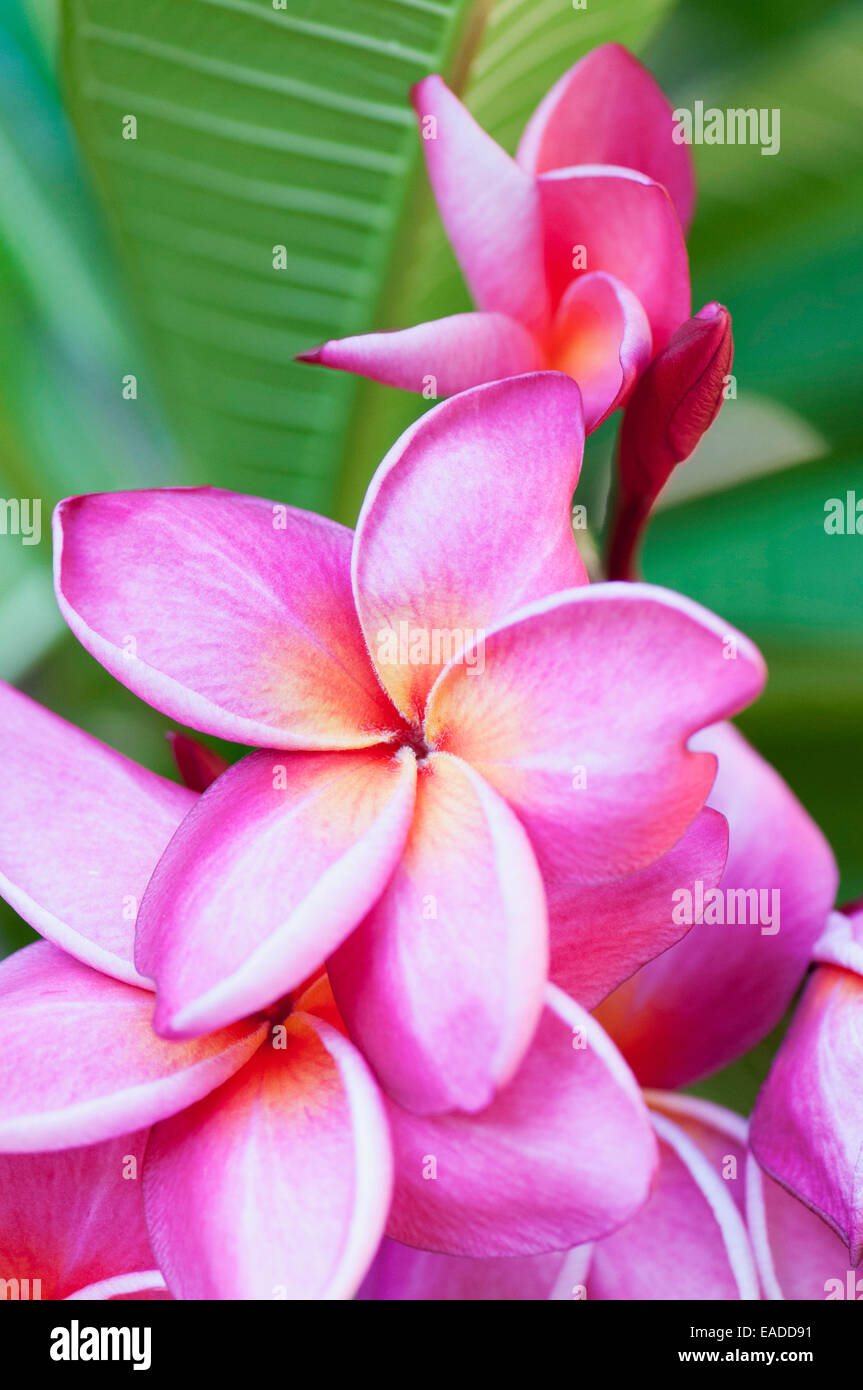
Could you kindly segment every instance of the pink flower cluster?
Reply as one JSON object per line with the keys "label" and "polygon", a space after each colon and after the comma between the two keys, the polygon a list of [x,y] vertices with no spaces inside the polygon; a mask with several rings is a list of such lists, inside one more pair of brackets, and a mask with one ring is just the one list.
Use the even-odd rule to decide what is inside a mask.
{"label": "pink flower cluster", "polygon": [[[636,542],[659,489],[716,415],[731,351],[728,313],[712,304],[691,320],[683,230],[694,205],[688,150],[673,143],[666,99],[635,60],[615,46],[598,49],[558,82],[528,125],[515,162],[494,145],[437,77],[415,92],[432,187],[479,310],[418,328],[325,344],[313,359],[414,389],[430,373],[445,399],[402,435],[374,474],[354,532],[296,508],[205,487],[72,497],[54,515],[57,602],[77,639],[117,679],[175,723],[244,746],[233,764],[183,732],[172,736],[181,783],[149,772],[9,687],[0,687],[0,889],[43,938],[0,964],[0,1277],[36,1280],[48,1298],[679,1299],[822,1298],[858,1264],[863,1244],[863,914],[832,914],[837,872],[827,843],[785,784],[727,721],[761,693],[766,670],[752,642],[689,599],[632,579]],[[589,583],[570,525],[586,430],[625,404],[609,581]],[[680,1091],[748,1051],[782,1019],[812,959],[818,962],[751,1122]]]}

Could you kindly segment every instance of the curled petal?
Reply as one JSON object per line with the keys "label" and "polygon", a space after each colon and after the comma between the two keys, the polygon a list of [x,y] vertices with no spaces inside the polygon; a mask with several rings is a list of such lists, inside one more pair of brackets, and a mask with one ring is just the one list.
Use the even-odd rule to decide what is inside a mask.
{"label": "curled petal", "polygon": [[479,387],[438,405],[408,429],[383,461],[370,485],[358,523],[353,558],[354,591],[363,631],[383,685],[406,718],[420,724],[425,696],[440,668],[470,640],[525,602],[587,581],[571,529],[571,499],[580,471],[584,439],[579,389],[569,378],[557,373],[543,372]]}
{"label": "curled petal", "polygon": [[156,1028],[167,1037],[193,1037],[261,1010],[301,984],[342,941],[375,902],[398,861],[412,819],[417,763],[410,750],[400,754],[386,748],[335,753],[279,753],[261,750],[233,765],[205,792],[168,847],[152,877],[139,912],[135,955],[140,969],[157,981]]}
{"label": "curled petal", "polygon": [[523,171],[475,121],[438,75],[422,80],[412,91],[429,178],[444,227],[478,308],[505,314],[533,329],[542,328],[547,318],[548,302],[543,270],[539,198],[534,179]]}
{"label": "curled petal", "polygon": [[200,731],[242,743],[289,748],[363,747],[379,741],[399,724],[370,667],[350,597],[350,530],[310,513],[210,487],[118,493],[70,498],[58,505],[54,519],[55,586],[60,609],[78,639],[117,679],[168,716]]}
{"label": "curled petal", "polygon": [[163,1040],[152,1031],[153,994],[101,975],[62,953],[47,942],[37,942],[8,957],[0,967],[0,1152],[50,1151],[97,1142],[146,1126],[187,1106],[220,1085],[242,1065],[258,1045],[262,1027],[246,1023],[180,1046]]}
{"label": "curled petal", "polygon": [[768,1173],[827,1222],[848,1245],[851,1267],[856,1267],[863,1257],[863,978],[833,965],[819,966],[809,982],[756,1103],[752,1118],[751,1143],[755,1156]]}
{"label": "curled petal", "polygon": [[180,822],[197,800],[191,792],[144,769],[8,686],[0,682],[0,750],[3,772],[0,782],[0,892],[32,927],[80,960],[119,979],[147,986],[132,964],[135,916],[152,870]]}
{"label": "curled petal", "polygon": [[375,1085],[362,1059],[343,1035],[320,1017],[300,1011],[288,1017],[248,1065],[214,1095],[153,1129],[145,1160],[144,1198],[153,1247],[171,1293],[181,1299],[343,1299],[352,1297],[374,1255],[383,1230],[391,1188],[391,1159],[386,1120]]}
{"label": "curled petal", "polygon": [[483,1257],[525,1255],[565,1249],[603,1236],[629,1220],[647,1198],[656,1157],[656,1146],[641,1096],[619,1055],[595,1020],[560,991],[549,985],[546,1008],[533,1043],[514,1078],[481,1114],[419,1117],[388,1103],[395,1155],[395,1191],[387,1233],[401,1242],[442,1253]]}
{"label": "curled petal", "polygon": [[616,165],[639,171],[667,188],[683,228],[690,224],[695,200],[694,167],[688,145],[675,142],[672,107],[648,71],[621,44],[607,43],[592,50],[560,78],[543,99],[525,129],[516,158],[525,171],[536,174],[577,164]]}
{"label": "curled petal", "polygon": [[637,871],[660,857],[677,842],[703,805],[715,776],[715,757],[687,750],[688,736],[720,715],[739,710],[759,693],[764,681],[764,664],[754,645],[705,610],[676,594],[646,585],[602,584],[564,593],[528,607],[485,635],[483,674],[470,676],[467,662],[452,664],[442,673],[427,702],[426,735],[429,742],[470,762],[513,807],[526,828],[546,880],[595,884]]}
{"label": "curled petal", "polygon": [[669,1088],[692,1083],[748,1051],[779,1022],[802,978],[833,901],[837,879],[836,863],[825,838],[784,782],[731,725],[719,725],[696,734],[689,746],[718,756],[718,775],[707,802],[727,818],[730,833],[729,854],[716,899],[710,893],[706,875],[701,875],[701,891],[682,880],[675,886],[674,914],[695,923],[678,944],[646,966],[601,1006],[601,1018],[643,1084]]}
{"label": "curled petal", "polygon": [[554,321],[550,351],[551,365],[573,377],[581,389],[586,433],[594,431],[611,412],[626,402],[638,376],[648,365],[651,355],[651,332],[644,310],[635,295],[611,275],[597,272],[584,275],[571,282],[563,296]]}
{"label": "curled petal", "polygon": [[673,920],[674,892],[683,885],[691,889],[697,879],[712,887],[720,881],[729,845],[727,823],[722,815],[708,808],[702,811],[675,846],[651,865],[618,879],[595,885],[585,885],[559,878],[548,885],[548,899],[551,948],[550,979],[591,1010],[640,967],[673,946],[691,928]]}
{"label": "curled petal", "polygon": [[634,293],[645,310],[652,331],[654,351],[659,351],[690,314],[690,290],[687,254],[680,225],[665,189],[645,176],[624,168],[587,165],[545,173],[538,180],[543,216],[546,268],[555,309],[579,267],[611,273]]}
{"label": "curled petal", "polygon": [[422,392],[434,398],[450,396],[480,384],[538,370],[545,365],[541,349],[533,335],[515,319],[501,313],[481,312],[460,314],[397,331],[375,333],[330,341],[311,352],[300,354],[300,360],[355,373],[407,391]]}
{"label": "curled petal", "polygon": [[511,811],[468,765],[447,755],[433,755],[420,767],[416,812],[402,859],[376,905],[329,962],[329,974],[344,1022],[390,1095],[404,1107],[424,1113],[452,1110],[480,1111],[512,1076],[530,1042],[542,1009],[548,957],[545,900],[542,882],[527,836]]}

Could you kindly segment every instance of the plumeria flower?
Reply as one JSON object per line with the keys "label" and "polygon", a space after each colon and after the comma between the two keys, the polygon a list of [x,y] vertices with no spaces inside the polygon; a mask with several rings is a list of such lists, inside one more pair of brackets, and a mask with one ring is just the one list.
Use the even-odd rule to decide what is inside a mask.
{"label": "plumeria flower", "polygon": [[[752,1165],[745,1120],[721,1107],[662,1088],[690,1084],[748,1050],[774,1026],[790,1002],[832,905],[837,875],[829,845],[783,781],[730,726],[716,726],[692,741],[717,753],[720,768],[709,805],[727,818],[730,834],[728,861],[719,885],[726,903],[735,892],[776,891],[782,906],[778,932],[760,920],[694,924],[691,931],[607,998],[594,1013],[625,1055],[642,1085],[659,1145],[659,1165],[649,1199],[631,1221],[600,1242],[524,1260],[453,1260],[385,1240],[359,1296],[377,1299],[742,1299],[823,1297],[846,1284],[841,1242],[822,1222]],[[635,904],[640,898],[636,873],[629,898]],[[823,1125],[815,1133],[835,1132]]]}
{"label": "plumeria flower", "polygon": [[[450,1254],[531,1254],[604,1235],[627,1221],[647,1198],[656,1161],[656,1146],[636,1081],[599,1024],[560,991],[549,986],[538,1028],[516,1075],[482,1114],[417,1117],[382,1096],[344,1030],[324,975],[251,1018],[194,1041],[170,1042],[152,1032],[153,995],[132,967],[132,923],[124,909],[142,890],[172,831],[203,797],[141,768],[8,687],[0,686],[0,736],[5,767],[0,845],[5,894],[28,920],[63,942],[72,955],[43,940],[0,963],[0,1247],[9,1276],[44,1280],[44,1298],[100,1286],[94,1297],[170,1295],[182,1299],[339,1298],[353,1295],[384,1234]],[[183,735],[174,747],[188,780],[207,784],[220,765]],[[109,1244],[108,1231],[122,1221],[122,1238]]]}
{"label": "plumeria flower", "polygon": [[[295,990],[324,960],[348,1031],[393,1099],[416,1112],[479,1111],[516,1072],[540,1021],[551,952],[551,977],[588,1008],[688,928],[667,922],[668,885],[723,869],[726,830],[720,815],[699,815],[715,775],[715,757],[686,747],[691,734],[747,704],[763,686],[763,662],[751,643],[692,602],[648,585],[588,585],[568,519],[583,443],[577,386],[563,374],[541,373],[480,387],[440,404],[399,439],[371,482],[355,533],[305,512],[208,488],[77,497],[60,504],[55,517],[56,594],[79,640],[119,679],[170,717],[206,733],[260,746],[216,779],[181,820],[138,898],[134,978],[156,981],[155,1029],[166,1038],[190,1038],[231,1025]],[[631,875],[652,865],[651,890],[637,911],[627,894]],[[573,983],[554,964],[564,950],[579,960]]]}
{"label": "plumeria flower", "polygon": [[851,1269],[857,1269],[863,1258],[863,908],[858,905],[845,913],[834,913],[812,953],[816,964],[753,1112],[753,1151],[766,1172],[820,1217],[846,1245]]}
{"label": "plumeria flower", "polygon": [[593,50],[562,77],[542,101],[526,127],[514,161],[485,133],[438,75],[420,81],[413,94],[429,176],[443,223],[477,309],[398,331],[336,339],[300,356],[300,360],[351,371],[426,396],[448,396],[487,381],[549,367],[569,373],[582,389],[586,429],[591,431],[627,398],[639,374],[690,314],[689,271],[682,227],[688,226],[694,202],[694,178],[688,146],[674,142],[671,107],[651,76],[624,48],[612,43]]}
{"label": "plumeria flower", "polygon": [[759,1277],[740,1202],[745,1188],[746,1126],[741,1117],[705,1101],[658,1092],[647,1097],[661,1157],[650,1198],[630,1222],[608,1238],[571,1249],[518,1259],[464,1259],[413,1249],[390,1239],[384,1241],[358,1295],[360,1299],[397,1301],[534,1300],[752,1300],[760,1298]]}

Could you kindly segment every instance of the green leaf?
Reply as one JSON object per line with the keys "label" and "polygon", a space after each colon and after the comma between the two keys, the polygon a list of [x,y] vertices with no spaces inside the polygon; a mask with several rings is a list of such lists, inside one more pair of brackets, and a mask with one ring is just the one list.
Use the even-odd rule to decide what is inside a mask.
{"label": "green leaf", "polygon": [[[183,477],[287,497],[292,502],[352,518],[368,477],[400,427],[391,401],[371,438],[360,429],[369,411],[355,379],[294,364],[293,354],[328,337],[413,321],[417,275],[425,292],[444,296],[450,269],[434,249],[439,233],[423,194],[425,185],[408,88],[429,71],[440,71],[466,95],[478,115],[508,145],[549,84],[587,49],[608,38],[639,42],[665,8],[667,0],[622,0],[581,11],[559,0],[410,0],[285,0],[283,9],[266,0],[65,0],[64,65],[71,109],[109,216],[134,280],[152,348],[153,376],[142,363],[145,391],[163,391],[184,448]],[[287,248],[287,268],[274,269],[274,246]],[[137,119],[136,139],[122,138],[126,115]]]}
{"label": "green leaf", "polygon": [[691,499],[657,514],[648,529],[644,557],[645,578],[690,595],[753,638],[764,653],[769,670],[766,693],[740,719],[741,726],[764,756],[780,771],[828,837],[842,871],[839,902],[863,894],[863,840],[860,835],[859,792],[860,709],[863,705],[863,534],[828,534],[826,503],[851,493],[863,503],[863,458],[858,454],[824,459],[763,476],[728,491]]}
{"label": "green leaf", "polygon": [[[858,5],[783,3],[771,0],[772,18],[745,0],[718,7],[686,6],[690,22],[695,13],[704,26],[684,39],[678,30],[674,54],[657,45],[655,69],[677,105],[689,107],[700,98],[706,107],[776,109],[780,114],[780,152],[763,157],[758,146],[694,145],[700,200],[689,244],[696,305],[717,297],[730,307],[734,322],[736,374],[742,390],[771,396],[796,410],[837,448],[855,447],[860,438],[858,401],[863,385],[863,317],[858,310],[863,290],[861,220],[863,169],[858,154],[860,139],[860,69],[863,50],[863,12]],[[738,25],[737,42],[728,41]]]}
{"label": "green leaf", "polygon": [[0,534],[0,676],[16,680],[54,641],[62,628],[50,583],[50,514],[54,503],[69,492],[133,486],[170,476],[170,451],[145,403],[122,400],[122,378],[137,353],[122,313],[123,302],[61,108],[55,84],[18,0],[10,0],[0,19],[4,81],[0,88],[0,278],[0,489],[3,499],[40,501],[42,541],[30,546],[13,534]]}
{"label": "green leaf", "polygon": [[[594,9],[576,10],[562,0],[503,0],[491,10],[486,30],[471,65],[461,64],[462,81],[454,83],[474,117],[511,154],[531,113],[558,76],[585,54],[601,43],[617,40],[636,52],[670,9],[672,0],[615,0]],[[471,308],[471,301],[446,238],[424,175],[417,185],[396,259],[373,328],[401,327]],[[369,478],[391,443],[429,404],[412,395],[362,381],[351,426],[339,511],[340,519],[353,522]]]}

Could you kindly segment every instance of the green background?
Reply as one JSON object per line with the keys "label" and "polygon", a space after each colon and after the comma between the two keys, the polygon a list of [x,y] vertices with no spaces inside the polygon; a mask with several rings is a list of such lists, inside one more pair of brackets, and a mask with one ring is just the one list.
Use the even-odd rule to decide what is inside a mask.
{"label": "green background", "polygon": [[[784,775],[833,842],[842,874],[840,900],[863,895],[860,793],[863,674],[863,537],[825,534],[824,502],[863,485],[861,415],[863,364],[863,162],[860,158],[863,11],[859,5],[781,0],[590,0],[582,11],[563,0],[286,0],[283,12],[259,0],[7,0],[0,19],[0,494],[43,499],[43,540],[37,548],[0,535],[0,675],[141,762],[170,773],[164,720],[111,680],[63,630],[50,585],[49,509],[68,492],[204,481],[323,511],[351,524],[376,462],[424,404],[419,398],[293,363],[294,353],[334,335],[413,323],[469,305],[427,191],[407,91],[427,71],[443,71],[485,127],[511,151],[530,112],[556,76],[594,45],[614,38],[641,55],[676,105],[779,107],[782,147],[774,158],[751,146],[695,146],[700,195],[690,245],[695,306],[719,298],[733,313],[737,391],[653,522],[643,557],[646,577],[696,597],[757,640],[769,661],[769,689],[739,723]],[[749,1105],[776,1038],[699,1090],[744,1109]],[[605,492],[615,424],[590,441],[581,490],[597,509]],[[31,938],[28,929],[2,905],[0,952]],[[122,399],[122,377],[136,375],[138,399]],[[121,138],[125,115],[137,116],[137,140]],[[287,247],[288,270],[272,269],[275,245]]]}

